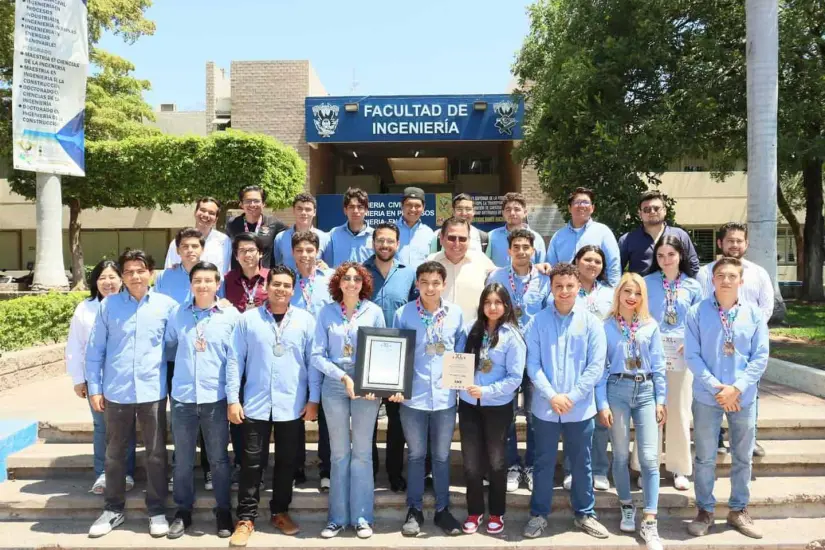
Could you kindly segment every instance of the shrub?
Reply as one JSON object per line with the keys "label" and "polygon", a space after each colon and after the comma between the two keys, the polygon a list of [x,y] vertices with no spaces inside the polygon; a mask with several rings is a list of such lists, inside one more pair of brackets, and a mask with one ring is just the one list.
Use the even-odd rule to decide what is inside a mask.
{"label": "shrub", "polygon": [[71,319],[77,304],[88,296],[87,292],[55,293],[22,297],[0,302],[0,353],[26,348],[41,343],[55,343],[66,339]]}

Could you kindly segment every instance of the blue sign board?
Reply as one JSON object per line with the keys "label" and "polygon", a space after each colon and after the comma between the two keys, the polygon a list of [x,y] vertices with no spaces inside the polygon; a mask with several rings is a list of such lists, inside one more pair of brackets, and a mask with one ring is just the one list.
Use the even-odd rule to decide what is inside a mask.
{"label": "blue sign board", "polygon": [[523,99],[508,94],[485,94],[479,95],[426,96],[307,97],[305,101],[306,141],[312,143],[449,141],[498,141],[523,139],[522,126],[524,111]]}

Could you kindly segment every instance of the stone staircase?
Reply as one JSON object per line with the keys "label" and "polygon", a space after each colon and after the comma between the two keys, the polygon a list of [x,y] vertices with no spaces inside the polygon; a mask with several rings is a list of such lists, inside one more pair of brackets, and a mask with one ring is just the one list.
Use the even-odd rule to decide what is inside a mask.
{"label": "stone staircase", "polygon": [[[196,470],[195,528],[191,535],[175,541],[149,538],[143,502],[142,449],[138,451],[137,487],[127,495],[127,523],[105,538],[92,540],[85,537],[90,524],[102,509],[102,497],[87,492],[94,479],[92,464],[92,422],[86,403],[73,395],[68,377],[58,377],[0,393],[0,418],[27,417],[39,420],[39,442],[7,458],[9,481],[0,484],[0,547],[35,548],[54,546],[81,548],[226,547],[227,541],[214,536],[212,495],[203,489],[201,470]],[[759,437],[768,455],[755,459],[750,511],[767,535],[760,541],[748,539],[723,524],[729,490],[730,455],[718,456],[717,526],[707,537],[695,539],[686,534],[685,522],[695,514],[693,491],[674,491],[668,477],[663,477],[660,501],[660,530],[667,548],[802,548],[814,539],[825,539],[825,400],[772,384],[763,384],[760,408]],[[263,519],[249,546],[272,547],[419,547],[520,546],[564,548],[633,548],[641,544],[638,538],[619,533],[616,491],[597,492],[596,511],[613,535],[603,542],[573,531],[569,498],[558,482],[547,536],[534,540],[523,540],[519,533],[528,516],[530,493],[525,487],[509,494],[506,533],[496,537],[483,534],[454,538],[444,537],[432,524],[432,494],[425,499],[426,534],[413,540],[401,537],[399,531],[406,510],[405,495],[390,492],[382,472],[376,486],[376,535],[362,542],[350,531],[329,542],[317,536],[326,519],[327,497],[317,491],[317,427],[308,423],[308,482],[295,490],[291,512],[304,529],[298,538],[281,537]],[[451,451],[452,471],[451,506],[459,520],[464,518],[465,502],[457,431]],[[379,441],[383,440],[387,421],[379,420]],[[271,494],[268,490],[261,495],[264,512]],[[525,425],[520,416],[518,426],[522,442]],[[641,491],[634,491],[634,500],[641,504]]]}

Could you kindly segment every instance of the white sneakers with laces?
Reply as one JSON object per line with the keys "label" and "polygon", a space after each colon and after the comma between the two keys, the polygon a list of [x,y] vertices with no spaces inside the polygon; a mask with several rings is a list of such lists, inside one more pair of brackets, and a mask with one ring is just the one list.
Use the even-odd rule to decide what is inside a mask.
{"label": "white sneakers with laces", "polygon": [[621,515],[620,530],[623,532],[631,533],[636,531],[636,523],[635,519],[636,515],[635,507],[631,504],[621,504]]}

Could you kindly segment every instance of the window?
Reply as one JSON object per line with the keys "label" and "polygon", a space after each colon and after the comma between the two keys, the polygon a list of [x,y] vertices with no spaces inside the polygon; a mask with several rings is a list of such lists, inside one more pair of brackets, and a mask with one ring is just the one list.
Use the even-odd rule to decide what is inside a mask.
{"label": "window", "polygon": [[779,227],[777,230],[777,263],[780,265],[796,265],[797,258],[796,245],[792,230],[788,227]]}
{"label": "window", "polygon": [[688,229],[687,231],[692,240],[701,264],[710,263],[716,259],[715,229]]}

